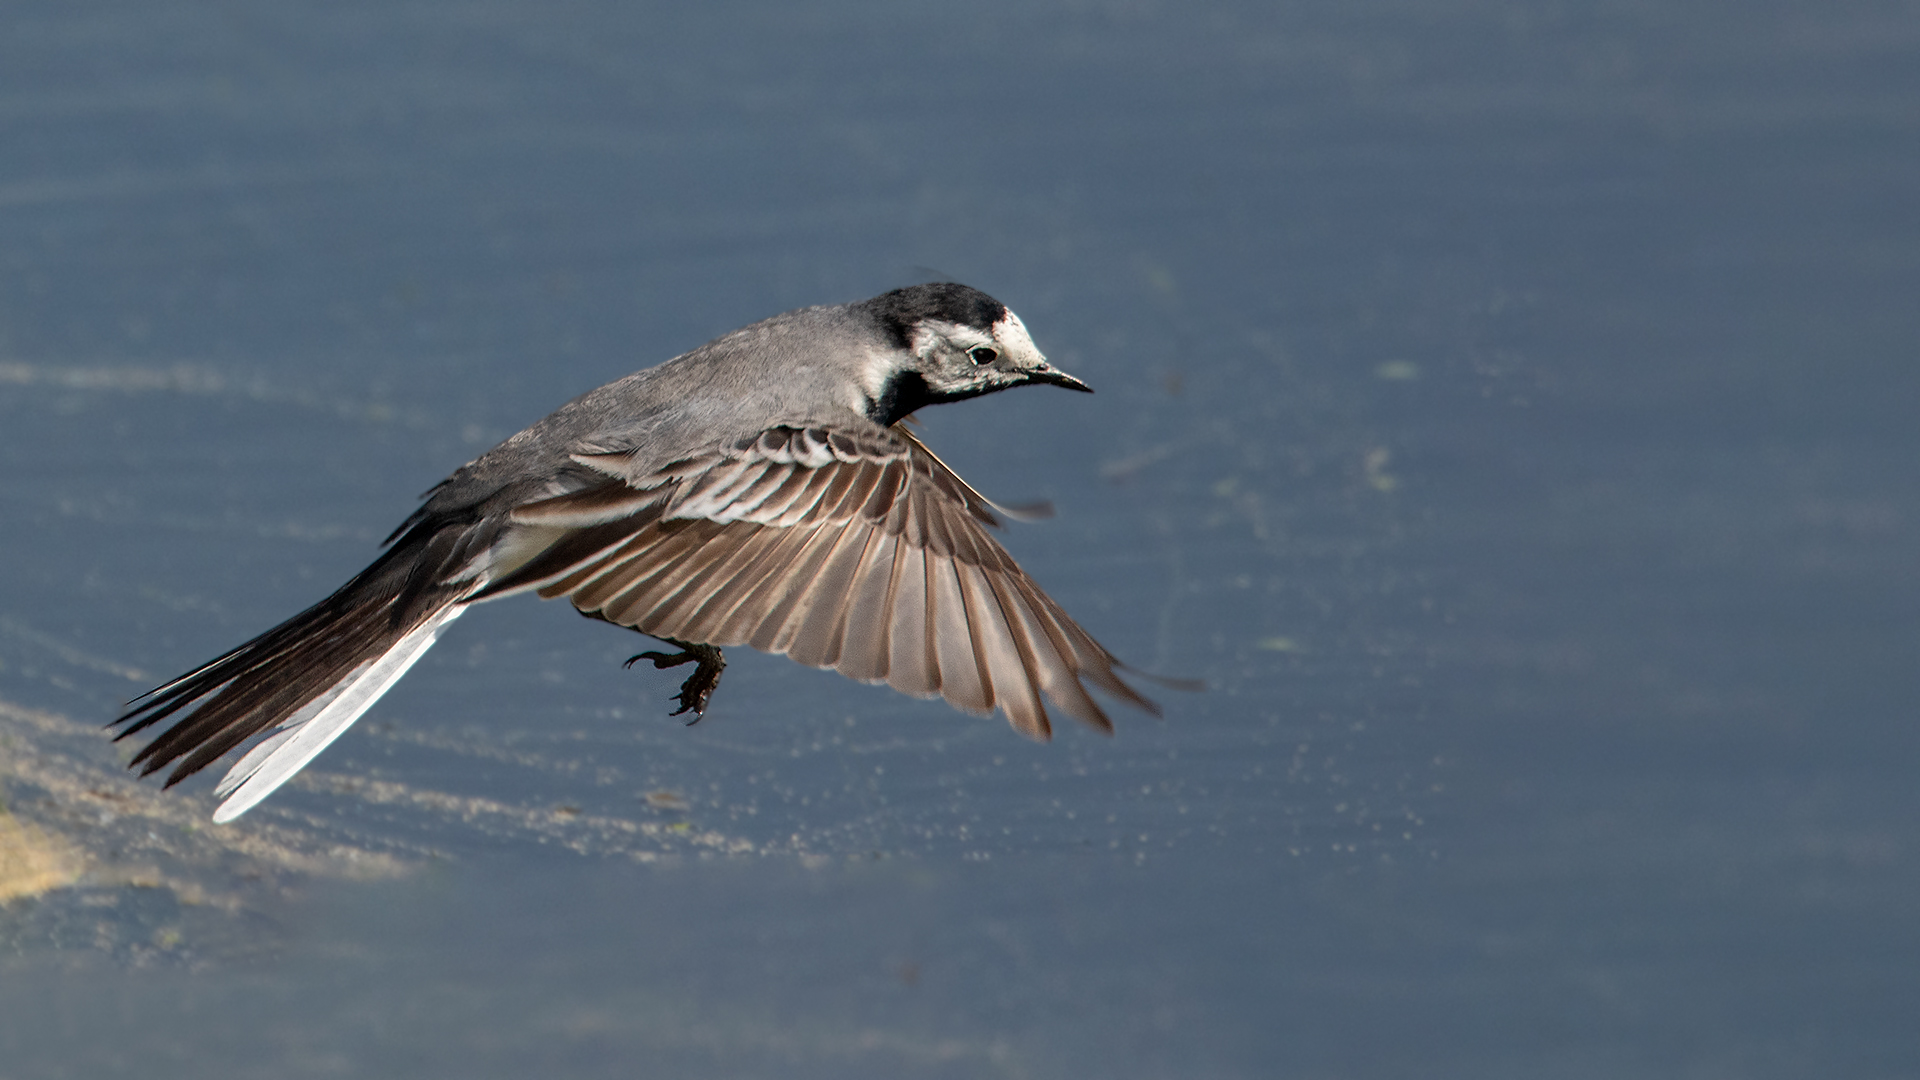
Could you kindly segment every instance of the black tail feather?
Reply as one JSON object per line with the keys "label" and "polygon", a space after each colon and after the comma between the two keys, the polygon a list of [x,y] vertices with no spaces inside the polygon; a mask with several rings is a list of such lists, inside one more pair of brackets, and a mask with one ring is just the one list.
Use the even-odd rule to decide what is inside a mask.
{"label": "black tail feather", "polygon": [[202,769],[253,736],[288,719],[367,661],[377,657],[468,588],[440,584],[449,556],[460,554],[463,529],[457,522],[450,527],[418,528],[336,592],[290,619],[208,663],[141,696],[109,727],[121,727],[116,742],[183,711],[187,712],[134,755],[129,764],[146,776],[179,762],[166,781],[168,788]]}

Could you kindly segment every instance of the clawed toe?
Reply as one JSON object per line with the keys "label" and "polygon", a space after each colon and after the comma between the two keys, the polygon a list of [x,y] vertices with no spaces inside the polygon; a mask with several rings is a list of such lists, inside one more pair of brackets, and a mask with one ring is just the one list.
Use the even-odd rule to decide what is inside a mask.
{"label": "clawed toe", "polygon": [[630,668],[638,661],[644,659],[651,661],[656,669],[663,669],[682,665],[700,659],[690,652],[683,652],[675,654],[668,654],[656,651],[649,651],[631,657],[622,664],[623,668]]}
{"label": "clawed toe", "polygon": [[703,715],[712,694],[717,687],[726,665],[721,649],[711,645],[684,642],[673,639],[661,639],[682,648],[681,652],[673,654],[651,651],[635,655],[624,662],[623,667],[630,667],[639,660],[648,659],[657,670],[697,662],[697,668],[683,683],[680,690],[674,697],[681,706],[669,715],[678,716],[692,711],[695,717],[688,724],[697,723]]}

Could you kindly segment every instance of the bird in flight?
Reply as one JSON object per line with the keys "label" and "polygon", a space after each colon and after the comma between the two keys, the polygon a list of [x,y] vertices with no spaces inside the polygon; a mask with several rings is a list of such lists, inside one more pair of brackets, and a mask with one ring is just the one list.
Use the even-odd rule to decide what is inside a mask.
{"label": "bird in flight", "polygon": [[998,708],[1022,734],[1050,738],[1048,704],[1106,733],[1112,725],[1087,686],[1158,716],[1158,707],[1115,676],[1123,666],[1038,587],[986,530],[1013,512],[980,496],[903,425],[918,408],[1037,383],[1089,392],[1088,385],[1048,364],[1017,315],[978,289],[947,283],[906,287],[859,303],[798,309],[751,325],[583,395],[454,472],[388,537],[383,555],[327,598],[241,646],[141,696],[115,723],[120,739],[171,720],[130,762],[144,776],[172,766],[169,787],[265,732],[217,784],[216,823],[236,819],[299,771],[375,703],[471,604],[524,592],[569,600],[582,614],[636,630],[677,649],[639,654],[657,667],[696,665],[677,696],[681,713],[703,714],[725,666],[722,648],[741,644],[984,715]]}

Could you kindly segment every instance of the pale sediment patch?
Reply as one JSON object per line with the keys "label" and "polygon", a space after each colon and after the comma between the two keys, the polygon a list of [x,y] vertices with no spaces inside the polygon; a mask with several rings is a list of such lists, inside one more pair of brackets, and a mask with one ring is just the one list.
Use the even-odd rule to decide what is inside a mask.
{"label": "pale sediment patch", "polygon": [[71,849],[32,826],[18,821],[0,804],[0,904],[19,898],[33,896],[72,884],[79,877],[81,861]]}
{"label": "pale sediment patch", "polygon": [[238,906],[243,882],[258,883],[291,875],[365,880],[404,874],[410,859],[267,823],[241,830],[211,827],[206,823],[211,806],[206,798],[139,782],[127,771],[101,728],[54,713],[0,701],[0,792],[11,811],[0,817],[0,877],[18,886],[0,885],[0,896],[27,896],[68,885],[109,887],[128,884],[169,889],[190,902]]}
{"label": "pale sediment patch", "polygon": [[[392,812],[396,816],[370,831],[364,815],[338,821],[304,814],[254,815],[237,824],[215,826],[210,819],[215,800],[187,789],[164,790],[125,771],[126,746],[115,746],[99,726],[0,700],[0,792],[21,824],[76,854],[80,885],[161,885],[199,902],[224,903],[262,882],[286,878],[374,879],[398,876],[417,864],[448,857],[440,844],[478,837],[534,842],[592,856],[621,856],[648,863],[661,858],[762,855],[783,851],[686,820],[666,821],[583,811],[573,806],[526,803],[426,789],[379,779],[308,770],[294,779],[293,787],[327,792]],[[422,738],[443,750],[471,754],[547,771],[576,771],[536,757],[464,742]]]}

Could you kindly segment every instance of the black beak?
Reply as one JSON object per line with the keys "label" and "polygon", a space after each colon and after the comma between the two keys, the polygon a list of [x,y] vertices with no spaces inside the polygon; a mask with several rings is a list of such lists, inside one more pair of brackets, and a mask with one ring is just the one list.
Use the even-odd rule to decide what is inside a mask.
{"label": "black beak", "polygon": [[1051,366],[1043,364],[1039,369],[1030,373],[1029,381],[1054,385],[1077,391],[1092,393],[1094,389],[1082,381]]}

